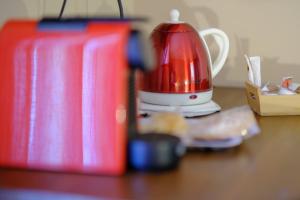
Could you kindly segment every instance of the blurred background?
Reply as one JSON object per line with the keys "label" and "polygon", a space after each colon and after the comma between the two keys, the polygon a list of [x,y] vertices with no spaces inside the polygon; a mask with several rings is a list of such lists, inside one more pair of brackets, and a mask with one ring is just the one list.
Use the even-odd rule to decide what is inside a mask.
{"label": "blurred background", "polygon": [[[177,8],[181,13],[181,20],[188,22],[197,29],[201,30],[212,27],[221,29],[227,33],[229,37],[231,46],[229,56],[224,68],[214,80],[214,85],[219,86],[227,86],[242,87],[247,77],[246,66],[243,57],[244,53],[250,56],[258,55],[262,57],[262,76],[263,82],[271,81],[278,84],[283,76],[293,76],[296,81],[300,82],[300,53],[299,49],[300,45],[300,0],[210,0],[206,1],[202,0],[122,0],[126,16],[145,16],[149,18],[149,22],[142,27],[148,36],[156,25],[169,19],[169,11],[173,8]],[[45,16],[57,16],[63,0],[0,0],[0,25],[2,26],[5,21],[12,18],[39,18]],[[68,0],[64,16],[87,16],[112,15],[118,15],[117,0]],[[216,55],[216,46],[212,40],[208,38],[212,54]]]}

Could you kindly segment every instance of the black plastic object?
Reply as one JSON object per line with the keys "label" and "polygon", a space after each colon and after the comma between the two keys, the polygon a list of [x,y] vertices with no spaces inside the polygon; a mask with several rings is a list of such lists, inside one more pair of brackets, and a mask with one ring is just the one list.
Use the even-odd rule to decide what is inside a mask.
{"label": "black plastic object", "polygon": [[127,51],[129,63],[131,69],[134,70],[138,69],[142,71],[149,71],[153,70],[155,60],[154,51],[152,47],[152,45],[148,39],[144,38],[142,33],[140,31],[136,30],[132,30],[129,38]]}
{"label": "black plastic object", "polygon": [[143,71],[147,71],[145,69],[145,61],[146,61],[143,49],[143,42],[144,42],[140,37],[141,33],[140,32],[136,30],[132,30],[129,38],[127,50],[128,60],[130,66],[132,70],[139,69]]}
{"label": "black plastic object", "polygon": [[179,138],[171,135],[153,133],[139,134],[137,130],[136,120],[137,116],[136,107],[135,80],[135,70],[147,71],[152,69],[155,58],[150,43],[147,43],[147,40],[143,39],[141,33],[136,30],[132,30],[128,41],[127,54],[129,69],[128,79],[129,83],[128,100],[129,100],[128,123],[128,163],[131,168],[144,171],[160,171],[174,168],[178,165],[180,158],[185,153],[185,147]]}
{"label": "black plastic object", "polygon": [[79,17],[61,18],[63,19],[56,18],[52,18],[46,17],[39,21],[38,25],[38,29],[41,30],[48,30],[46,31],[53,30],[79,30],[84,31],[88,23],[94,23],[92,22],[99,23],[104,23],[106,22],[111,23],[115,22],[116,23],[120,23],[120,22],[124,23],[129,22],[127,23],[134,22],[140,22],[147,21],[147,19],[145,18],[125,18],[119,19],[121,18],[106,16],[102,16],[104,17],[97,17],[93,18],[87,17],[82,17],[84,18]]}
{"label": "black plastic object", "polygon": [[154,133],[141,134],[137,132],[136,118],[137,114],[136,109],[135,80],[134,72],[138,69],[144,71],[151,70],[151,61],[155,60],[154,56],[147,56],[149,60],[147,64],[146,55],[141,51],[151,45],[144,42],[144,48],[142,44],[143,41],[138,31],[132,31],[128,43],[128,62],[130,70],[128,78],[129,84],[129,101],[128,124],[128,153],[127,157],[129,166],[135,170],[148,171],[160,171],[174,168],[178,165],[180,158],[185,153],[185,147],[178,137],[161,133],[162,134]]}
{"label": "black plastic object", "polygon": [[182,143],[179,138],[171,135],[164,134],[148,133],[149,134],[137,135],[133,138],[131,138],[129,142],[128,157],[130,167],[137,170],[146,171],[158,171],[170,169],[174,168],[179,164],[180,158],[185,152],[185,147]]}

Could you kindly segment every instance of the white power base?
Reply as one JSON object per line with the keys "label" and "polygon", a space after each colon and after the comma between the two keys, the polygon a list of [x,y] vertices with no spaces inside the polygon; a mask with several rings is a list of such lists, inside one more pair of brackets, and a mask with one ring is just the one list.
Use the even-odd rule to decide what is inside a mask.
{"label": "white power base", "polygon": [[185,117],[194,117],[199,116],[208,115],[221,110],[221,108],[218,104],[211,100],[212,101],[207,102],[207,103],[195,105],[179,106],[166,106],[151,104],[146,103],[142,102],[139,102],[138,106],[139,110],[139,114],[143,115],[144,114],[148,114],[150,115],[157,112],[175,112],[180,114]]}
{"label": "white power base", "polygon": [[192,93],[175,94],[165,93],[155,93],[151,92],[139,91],[139,97],[141,101],[146,103],[158,105],[175,106],[194,105],[203,104],[209,102],[212,98],[212,90],[206,92]]}

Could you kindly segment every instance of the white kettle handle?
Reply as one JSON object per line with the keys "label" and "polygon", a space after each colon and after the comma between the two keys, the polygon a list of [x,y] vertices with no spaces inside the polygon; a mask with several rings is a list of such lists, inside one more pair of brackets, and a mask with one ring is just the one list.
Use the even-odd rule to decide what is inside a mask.
{"label": "white kettle handle", "polygon": [[[207,29],[199,32],[200,37],[201,37],[207,51],[211,68],[212,74],[212,78],[214,78],[220,71],[224,65],[228,55],[229,51],[229,41],[228,37],[224,32],[220,30],[215,28],[210,28],[212,29]],[[207,44],[204,37],[208,35],[212,35],[216,41],[217,44],[219,48],[219,53],[217,57],[214,62],[212,62],[210,52],[208,48]]]}

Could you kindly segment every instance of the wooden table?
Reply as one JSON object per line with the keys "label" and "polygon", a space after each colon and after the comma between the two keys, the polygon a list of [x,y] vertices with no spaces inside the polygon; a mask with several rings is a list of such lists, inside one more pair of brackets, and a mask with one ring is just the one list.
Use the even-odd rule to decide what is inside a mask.
{"label": "wooden table", "polygon": [[[32,189],[34,194],[43,196],[44,193],[34,193],[34,191],[63,192],[80,195],[87,195],[92,198],[97,197],[128,199],[300,199],[300,116],[264,117],[256,116],[262,130],[261,134],[248,140],[239,147],[223,151],[196,151],[188,152],[183,159],[178,169],[162,173],[145,173],[129,172],[122,177],[112,177],[59,173],[17,170],[0,168],[0,188],[25,189],[20,192],[24,195],[31,193],[27,189]],[[224,88],[215,88],[214,100],[219,103],[223,109],[246,104],[244,89]],[[14,191],[0,190],[0,194],[5,195],[18,194]]]}

